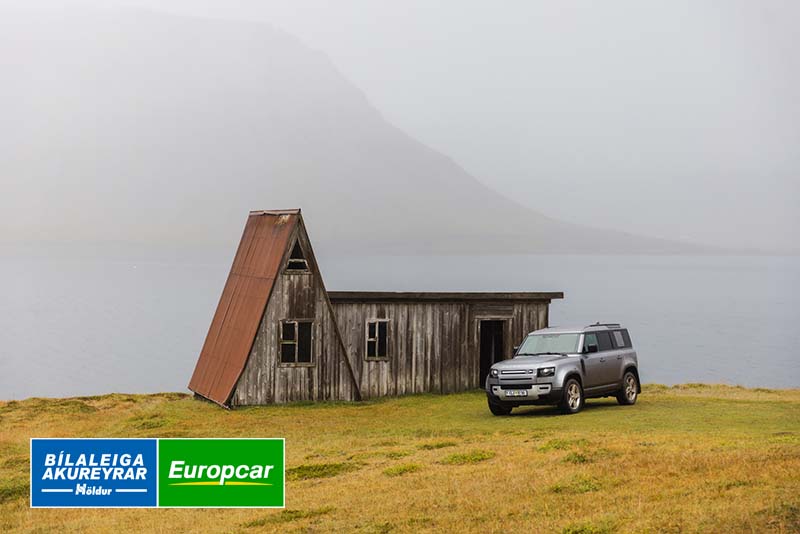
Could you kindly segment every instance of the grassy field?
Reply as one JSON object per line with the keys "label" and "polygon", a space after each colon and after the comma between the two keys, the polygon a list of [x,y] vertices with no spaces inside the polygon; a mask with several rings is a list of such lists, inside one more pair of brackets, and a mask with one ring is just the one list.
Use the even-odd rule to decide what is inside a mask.
{"label": "grassy field", "polygon": [[[611,400],[591,400],[582,414],[562,417],[548,407],[521,409],[508,418],[490,416],[482,392],[443,396],[415,396],[355,404],[325,404],[251,408],[228,411],[180,394],[110,396],[63,399],[38,399],[0,403],[0,531],[117,532],[365,532],[476,531],[584,533],[643,532],[800,532],[800,390],[772,390],[696,385],[669,387],[650,385],[634,407],[621,407]],[[33,437],[76,437],[262,436],[287,438],[287,510],[30,510],[28,499],[28,438]]]}

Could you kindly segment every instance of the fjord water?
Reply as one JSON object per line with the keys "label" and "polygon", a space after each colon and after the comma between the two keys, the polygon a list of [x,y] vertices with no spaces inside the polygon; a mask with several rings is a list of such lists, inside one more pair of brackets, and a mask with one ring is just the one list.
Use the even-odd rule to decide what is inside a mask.
{"label": "fjord water", "polygon": [[[800,257],[663,256],[464,256],[340,257],[319,253],[319,259],[328,290],[464,291],[565,291],[565,299],[551,303],[550,325],[584,325],[597,321],[621,322],[628,326],[639,355],[642,381],[671,384],[690,382],[724,383],[777,388],[800,386]],[[33,396],[67,396],[122,392],[185,391],[226,277],[230,259],[224,255],[151,261],[49,258],[41,255],[7,254],[0,257],[0,399],[18,399]]]}

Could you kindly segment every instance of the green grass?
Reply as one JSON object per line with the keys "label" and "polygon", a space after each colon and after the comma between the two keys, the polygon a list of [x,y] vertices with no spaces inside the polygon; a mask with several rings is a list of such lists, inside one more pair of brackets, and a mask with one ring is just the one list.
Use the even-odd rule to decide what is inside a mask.
{"label": "green grass", "polygon": [[563,460],[564,462],[576,464],[583,464],[587,463],[591,461],[589,457],[585,454],[577,452],[571,452],[565,456]]}
{"label": "green grass", "polygon": [[417,447],[424,450],[432,450],[456,446],[457,442],[450,440],[443,441],[439,441],[421,444]]}
{"label": "green grass", "polygon": [[388,451],[382,454],[386,457],[390,459],[397,459],[402,458],[408,456],[412,454],[410,451]]}
{"label": "green grass", "polygon": [[579,476],[574,476],[568,480],[554,484],[549,489],[554,493],[581,494],[599,490],[601,486],[598,480],[592,477],[588,477],[583,475],[577,475]]}
{"label": "green grass", "polygon": [[287,480],[302,480],[333,477],[342,474],[359,469],[359,464],[343,462],[340,463],[303,464],[295,467],[291,467],[286,470],[286,476]]}
{"label": "green grass", "polygon": [[[581,534],[657,532],[800,532],[800,390],[773,390],[692,384],[673,387],[649,384],[634,407],[621,407],[612,399],[590,400],[582,414],[562,416],[550,406],[516,409],[509,418],[490,415],[482,391],[448,395],[421,395],[353,403],[330,403],[258,407],[228,411],[181,394],[126,395],[0,402],[0,532],[373,532],[508,531]],[[182,436],[213,437],[285,437],[287,458],[287,510],[183,510],[53,510],[28,508],[28,439],[35,436],[70,437]]]}
{"label": "green grass", "polygon": [[607,522],[595,523],[589,522],[587,523],[578,523],[569,525],[562,530],[562,534],[611,534],[616,531],[615,527],[611,524]]}
{"label": "green grass", "polygon": [[587,440],[583,439],[565,439],[559,438],[549,440],[538,448],[540,451],[545,452],[553,450],[566,450],[582,446],[587,444]]}
{"label": "green grass", "polygon": [[492,458],[496,455],[493,451],[479,450],[474,450],[464,453],[458,453],[449,455],[441,460],[441,464],[458,465],[475,464]]}
{"label": "green grass", "polygon": [[328,514],[336,510],[332,507],[328,506],[323,508],[307,510],[286,509],[279,513],[270,515],[246,522],[242,526],[245,528],[251,528],[262,527],[271,524],[287,523],[303,519],[314,518]]}
{"label": "green grass", "polygon": [[161,414],[157,413],[152,413],[148,414],[142,414],[129,418],[127,422],[134,428],[138,430],[149,430],[163,427],[168,425],[169,421]]}
{"label": "green grass", "polygon": [[13,479],[0,481],[0,504],[11,501],[14,501],[28,495],[30,486],[28,481],[30,480],[17,477]]}
{"label": "green grass", "polygon": [[404,475],[405,474],[416,472],[422,469],[422,466],[419,464],[404,464],[385,469],[383,472],[386,475],[391,477]]}

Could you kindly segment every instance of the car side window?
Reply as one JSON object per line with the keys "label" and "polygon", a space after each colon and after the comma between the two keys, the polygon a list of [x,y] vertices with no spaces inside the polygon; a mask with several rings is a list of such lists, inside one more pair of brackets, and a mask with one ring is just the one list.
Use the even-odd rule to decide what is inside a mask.
{"label": "car side window", "polygon": [[627,348],[631,348],[632,347],[632,343],[628,332],[625,328],[624,330],[621,330],[622,336],[624,340],[625,344],[624,346]]}
{"label": "car side window", "polygon": [[584,335],[584,346],[583,348],[584,352],[586,351],[588,346],[591,345],[598,345],[597,338],[594,333],[588,333]]}
{"label": "car side window", "polygon": [[619,349],[620,348],[625,348],[626,346],[623,336],[621,331],[613,331],[612,334],[613,339],[615,347]]}
{"label": "car side window", "polygon": [[613,348],[609,332],[596,332],[595,334],[597,338],[598,347],[598,351],[605,351],[612,350]]}

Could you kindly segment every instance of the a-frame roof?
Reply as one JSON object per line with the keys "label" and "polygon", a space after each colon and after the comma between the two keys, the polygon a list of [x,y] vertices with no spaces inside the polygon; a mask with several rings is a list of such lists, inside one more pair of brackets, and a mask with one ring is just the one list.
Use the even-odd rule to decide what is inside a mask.
{"label": "a-frame roof", "polygon": [[226,405],[247,362],[251,348],[276,278],[280,275],[283,259],[289,245],[289,240],[301,217],[300,210],[250,212],[234,261],[188,388],[200,395],[221,405]]}

